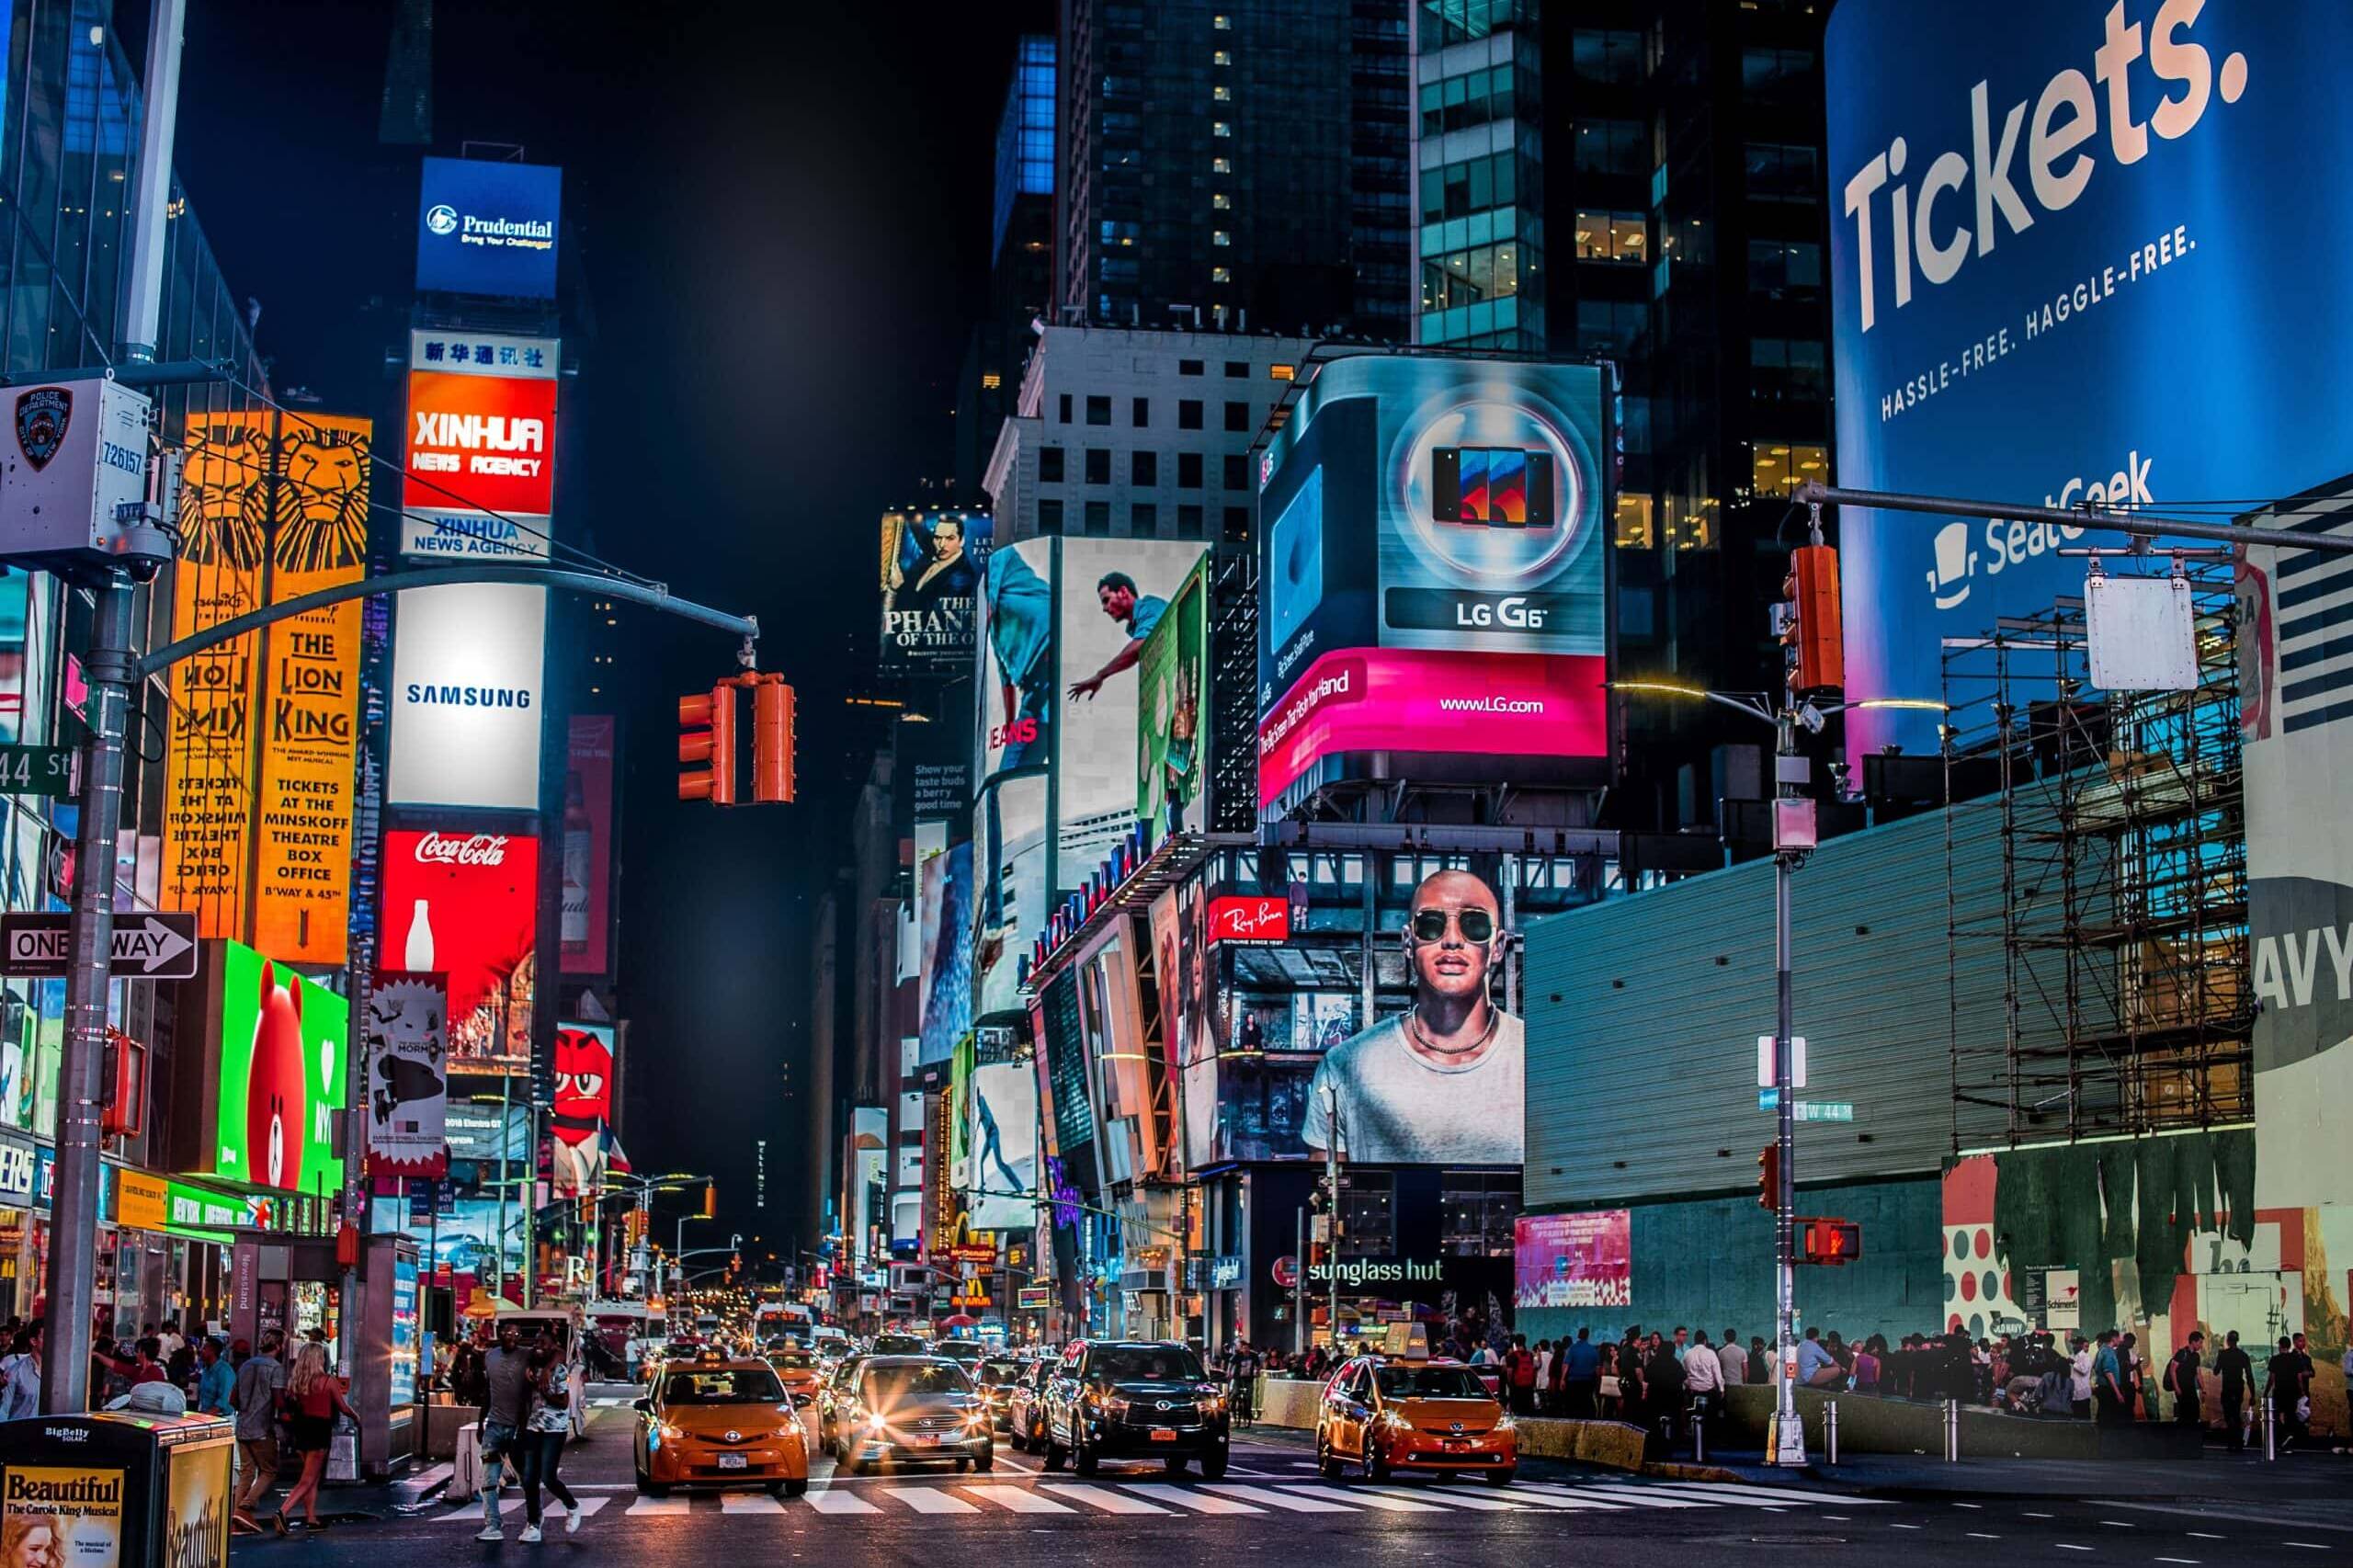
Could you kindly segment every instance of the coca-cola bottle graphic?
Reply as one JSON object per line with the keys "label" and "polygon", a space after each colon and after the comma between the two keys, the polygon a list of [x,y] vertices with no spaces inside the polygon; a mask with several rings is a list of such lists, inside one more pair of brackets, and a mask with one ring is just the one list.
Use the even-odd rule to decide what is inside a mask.
{"label": "coca-cola bottle graphic", "polygon": [[412,921],[405,938],[404,968],[411,972],[429,972],[435,969],[435,941],[430,923],[428,900],[421,898],[415,901]]}
{"label": "coca-cola bottle graphic", "polygon": [[567,955],[585,953],[588,946],[590,921],[590,888],[594,873],[593,824],[585,806],[584,783],[579,773],[574,770],[567,777],[562,845],[561,900],[559,934],[561,949]]}

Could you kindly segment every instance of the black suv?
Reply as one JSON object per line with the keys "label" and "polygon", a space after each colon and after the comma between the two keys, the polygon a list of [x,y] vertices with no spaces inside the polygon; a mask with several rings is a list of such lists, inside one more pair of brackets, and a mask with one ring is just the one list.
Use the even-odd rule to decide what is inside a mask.
{"label": "black suv", "polygon": [[1043,1395],[1043,1465],[1047,1471],[1058,1470],[1067,1456],[1080,1476],[1092,1476],[1104,1458],[1159,1459],[1173,1474],[1198,1458],[1206,1479],[1222,1479],[1229,1461],[1230,1426],[1224,1390],[1211,1380],[1193,1350],[1175,1342],[1083,1341],[1071,1346],[1049,1381]]}

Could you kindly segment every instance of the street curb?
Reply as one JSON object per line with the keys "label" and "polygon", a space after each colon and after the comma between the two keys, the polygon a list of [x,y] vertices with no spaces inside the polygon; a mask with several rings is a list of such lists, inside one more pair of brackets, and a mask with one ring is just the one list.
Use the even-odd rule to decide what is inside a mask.
{"label": "street curb", "polygon": [[1665,1461],[1645,1463],[1636,1473],[1662,1479],[1730,1484],[1748,1484],[1748,1478],[1718,1466]]}

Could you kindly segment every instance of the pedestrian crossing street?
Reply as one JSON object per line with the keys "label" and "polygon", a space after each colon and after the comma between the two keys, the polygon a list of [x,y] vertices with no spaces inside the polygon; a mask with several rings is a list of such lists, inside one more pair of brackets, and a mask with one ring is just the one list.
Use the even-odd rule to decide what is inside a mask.
{"label": "pedestrian crossing street", "polygon": [[[1290,1480],[1186,1483],[1106,1478],[1093,1482],[1005,1479],[833,1484],[820,1479],[803,1497],[779,1499],[759,1492],[643,1497],[631,1491],[582,1495],[583,1533],[631,1521],[740,1516],[815,1515],[843,1520],[903,1518],[911,1516],[970,1518],[991,1515],[1056,1517],[1069,1521],[1145,1517],[1221,1518],[1248,1516],[1608,1515],[1649,1511],[1722,1510],[1779,1513],[1831,1506],[1854,1508],[1880,1506],[1869,1499],[1748,1485],[1598,1481],[1521,1482],[1504,1489],[1475,1483],[1347,1485]],[[479,1526],[483,1516],[478,1500],[434,1516],[441,1524]],[[502,1516],[518,1528],[523,1506],[519,1495],[502,1498]],[[560,1528],[561,1509],[550,1499],[548,1527]]]}

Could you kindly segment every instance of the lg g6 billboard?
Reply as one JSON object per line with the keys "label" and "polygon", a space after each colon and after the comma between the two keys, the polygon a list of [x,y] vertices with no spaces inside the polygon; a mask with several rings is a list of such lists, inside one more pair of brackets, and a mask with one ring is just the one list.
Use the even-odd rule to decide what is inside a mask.
{"label": "lg g6 billboard", "polygon": [[1279,810],[1290,795],[1346,774],[1349,753],[1465,757],[1490,778],[1497,756],[1539,759],[1562,777],[1561,759],[1604,759],[1608,624],[1606,372],[1599,368],[1358,356],[1324,363],[1261,460],[1260,529],[1264,594],[1260,666],[1261,806]]}

